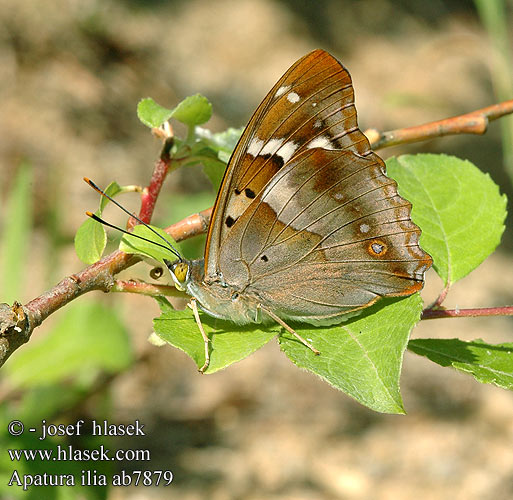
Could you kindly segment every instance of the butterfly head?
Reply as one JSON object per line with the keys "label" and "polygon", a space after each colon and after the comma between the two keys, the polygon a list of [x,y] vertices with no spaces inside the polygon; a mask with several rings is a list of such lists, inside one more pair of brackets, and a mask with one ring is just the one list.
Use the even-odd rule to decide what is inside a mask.
{"label": "butterfly head", "polygon": [[164,262],[169,270],[176,287],[177,288],[182,291],[186,289],[186,285],[189,277],[190,271],[190,267],[188,262],[183,260],[177,260],[172,262],[164,258]]}

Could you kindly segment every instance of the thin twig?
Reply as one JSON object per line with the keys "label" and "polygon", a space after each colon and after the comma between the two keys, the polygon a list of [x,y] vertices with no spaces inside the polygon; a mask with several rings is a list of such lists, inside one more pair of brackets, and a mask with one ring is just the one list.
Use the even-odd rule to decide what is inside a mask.
{"label": "thin twig", "polygon": [[193,214],[174,224],[166,228],[165,231],[173,237],[177,241],[183,240],[205,233],[208,228],[213,207],[211,207],[198,213]]}
{"label": "thin twig", "polygon": [[460,317],[474,317],[497,316],[513,316],[513,306],[505,306],[503,307],[480,308],[468,309],[453,309],[451,310],[442,308],[434,309],[428,308],[423,311],[421,319],[453,318]]}
{"label": "thin twig", "polygon": [[149,283],[133,280],[116,280],[110,291],[113,292],[126,292],[152,296],[163,296],[186,297],[185,292],[180,291],[174,286]]}
{"label": "thin twig", "polygon": [[[150,223],[161,188],[170,168],[171,163],[170,150],[174,139],[171,137],[166,139],[159,159],[156,163],[153,172],[149,185],[143,190],[141,197],[141,206],[139,214],[139,218],[146,223]],[[135,219],[131,218],[129,227],[133,227],[136,223]]]}
{"label": "thin twig", "polygon": [[372,149],[379,149],[396,145],[425,140],[448,135],[461,134],[484,134],[487,129],[488,123],[503,116],[513,113],[513,100],[509,100],[480,109],[466,114],[424,124],[422,125],[384,132],[379,132],[374,129],[370,129],[365,132],[371,143]]}

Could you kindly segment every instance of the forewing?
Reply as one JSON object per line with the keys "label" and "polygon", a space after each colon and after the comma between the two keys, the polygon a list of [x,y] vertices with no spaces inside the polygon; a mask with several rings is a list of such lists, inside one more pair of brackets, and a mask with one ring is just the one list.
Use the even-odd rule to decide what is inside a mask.
{"label": "forewing", "polygon": [[261,193],[270,180],[289,162],[306,151],[321,148],[327,150],[347,150],[364,156],[370,154],[370,146],[364,134],[358,129],[353,89],[349,73],[336,59],[323,50],[316,50],[296,62],[281,78],[258,107],[241,137],[229,162],[214,208],[207,238],[205,253],[206,279],[217,276],[221,270],[220,265],[221,251],[230,251],[225,244],[237,222],[251,204]]}

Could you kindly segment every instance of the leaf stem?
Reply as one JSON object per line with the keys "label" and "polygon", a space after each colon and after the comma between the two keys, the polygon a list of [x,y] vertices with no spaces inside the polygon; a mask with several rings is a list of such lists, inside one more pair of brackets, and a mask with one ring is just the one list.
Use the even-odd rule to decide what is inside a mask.
{"label": "leaf stem", "polygon": [[440,293],[436,300],[434,302],[428,309],[436,309],[440,308],[441,305],[445,299],[448,293],[450,288],[449,284],[448,283]]}

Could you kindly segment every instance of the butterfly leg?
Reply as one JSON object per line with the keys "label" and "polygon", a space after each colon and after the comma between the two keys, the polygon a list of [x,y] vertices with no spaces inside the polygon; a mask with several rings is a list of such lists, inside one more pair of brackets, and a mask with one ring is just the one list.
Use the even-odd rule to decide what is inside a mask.
{"label": "butterfly leg", "polygon": [[204,341],[205,351],[205,362],[203,366],[199,370],[202,374],[208,368],[210,361],[209,346],[210,340],[206,334],[203,328],[199,314],[197,304],[195,298],[191,298],[189,305],[193,312],[195,319],[200,331]]}
{"label": "butterfly leg", "polygon": [[314,348],[307,340],[302,337],[293,329],[286,323],[280,318],[271,311],[267,309],[263,308],[261,309],[267,314],[274,320],[283,327],[290,333],[295,336],[298,340],[312,351],[315,355],[319,355],[321,352]]}

